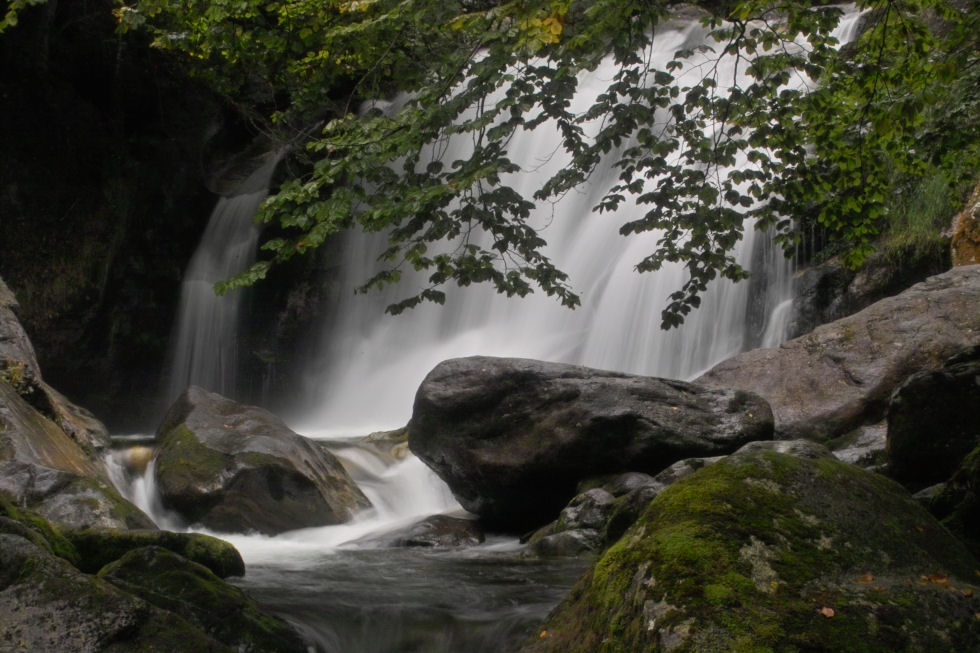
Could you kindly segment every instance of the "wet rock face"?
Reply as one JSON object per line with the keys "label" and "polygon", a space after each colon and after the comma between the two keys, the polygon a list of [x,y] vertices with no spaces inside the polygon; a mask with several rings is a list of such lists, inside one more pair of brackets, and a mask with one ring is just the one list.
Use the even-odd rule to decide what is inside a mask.
{"label": "wet rock face", "polygon": [[108,528],[154,528],[152,521],[137,508],[123,498],[108,480],[103,468],[89,459],[79,445],[54,423],[36,411],[9,385],[0,379],[0,489],[19,504],[29,507],[60,525],[72,527],[94,526]]}
{"label": "wet rock face", "polygon": [[555,518],[572,496],[579,481],[595,475],[631,471],[655,473],[681,458],[727,454],[749,441],[771,438],[772,419],[766,403],[752,394],[727,390],[711,390],[693,384],[530,360],[476,357],[448,360],[431,371],[418,390],[409,429],[409,447],[446,481],[461,504],[494,527],[523,533]]}
{"label": "wet rock face", "polygon": [[238,403],[192,386],[177,401],[156,433],[160,445],[156,468],[156,478],[164,503],[190,522],[223,532],[256,532],[272,534],[303,527],[330,525],[345,522],[358,510],[369,507],[370,503],[346,473],[338,460],[322,448],[292,431],[275,416],[263,409]]}
{"label": "wet rock face", "polygon": [[687,652],[740,650],[881,651],[909,650],[935,652],[972,648],[980,638],[980,587],[976,587],[977,560],[895,482],[831,458],[826,451],[802,452],[805,458],[751,447],[704,468],[659,493],[632,528],[603,555],[523,649],[536,652],[680,651]]}
{"label": "wet rock face", "polygon": [[839,437],[862,425],[878,422],[884,415],[890,395],[896,387],[915,372],[939,369],[947,358],[980,341],[980,266],[959,267],[931,278],[895,296],[876,303],[854,315],[814,329],[811,333],[787,342],[777,348],[749,351],[722,362],[696,381],[717,388],[737,388],[760,395],[770,403],[774,414],[777,438],[827,440]]}

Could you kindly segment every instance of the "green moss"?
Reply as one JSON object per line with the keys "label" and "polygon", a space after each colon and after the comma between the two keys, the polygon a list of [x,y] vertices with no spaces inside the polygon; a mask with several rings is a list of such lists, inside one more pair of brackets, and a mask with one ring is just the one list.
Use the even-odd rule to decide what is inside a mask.
{"label": "green moss", "polygon": [[202,534],[149,530],[118,531],[103,529],[80,529],[67,531],[65,535],[78,551],[80,557],[79,568],[88,573],[94,573],[133,550],[148,546],[158,546],[204,566],[221,578],[244,575],[244,564],[240,555],[233,545],[218,538]]}
{"label": "green moss", "polygon": [[[976,563],[895,482],[830,459],[806,460],[767,451],[734,456],[673,485],[653,500],[635,526],[608,550],[543,628],[549,635],[527,648],[533,651],[609,651],[662,650],[668,641],[675,651],[874,651],[953,650],[922,639],[938,625],[954,632],[950,641],[967,642],[980,635],[980,626],[970,610],[980,609],[976,599],[964,593],[934,593],[924,605],[901,606],[897,600],[935,590],[911,585],[927,570],[959,573],[972,580]],[[891,630],[868,626],[890,610],[898,610],[907,630],[919,636],[898,642]],[[868,572],[891,579],[882,586],[857,581]],[[952,609],[968,617],[954,625],[947,622]]]}
{"label": "green moss", "polygon": [[26,529],[15,534],[26,535],[35,544],[68,561],[74,565],[78,564],[80,557],[77,551],[70,541],[65,538],[58,527],[35,513],[15,506],[0,492],[0,515],[22,525]]}

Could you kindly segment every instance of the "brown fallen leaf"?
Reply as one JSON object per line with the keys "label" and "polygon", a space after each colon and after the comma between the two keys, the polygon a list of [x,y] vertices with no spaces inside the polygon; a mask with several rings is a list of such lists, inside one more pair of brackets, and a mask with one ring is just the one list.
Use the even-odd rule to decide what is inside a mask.
{"label": "brown fallen leaf", "polygon": [[818,610],[819,614],[827,618],[831,618],[835,616],[835,610],[828,606],[823,606]]}
{"label": "brown fallen leaf", "polygon": [[874,582],[874,577],[871,572],[867,572],[857,578],[857,582],[863,584],[870,584]]}
{"label": "brown fallen leaf", "polygon": [[975,594],[973,589],[961,589],[963,590],[959,590],[962,595],[966,597],[971,597]]}
{"label": "brown fallen leaf", "polygon": [[947,574],[941,573],[932,573],[927,578],[928,581],[933,583],[944,587],[949,585],[949,578]]}
{"label": "brown fallen leaf", "polygon": [[547,630],[542,630],[539,636],[539,637],[543,639],[547,637],[548,633]]}

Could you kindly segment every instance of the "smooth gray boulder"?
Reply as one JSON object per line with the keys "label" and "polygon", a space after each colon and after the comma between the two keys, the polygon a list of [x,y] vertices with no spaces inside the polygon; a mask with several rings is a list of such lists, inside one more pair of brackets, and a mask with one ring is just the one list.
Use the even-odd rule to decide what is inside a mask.
{"label": "smooth gray boulder", "polygon": [[419,387],[409,428],[409,447],[446,481],[461,504],[493,527],[523,533],[554,519],[573,495],[580,480],[599,475],[630,471],[655,473],[682,458],[728,454],[748,442],[772,438],[772,419],[767,404],[756,395],[740,391],[711,389],[689,383],[596,370],[584,367],[522,359],[475,357],[445,361],[432,370]]}
{"label": "smooth gray boulder", "polygon": [[881,421],[892,391],[913,373],[940,368],[947,358],[980,341],[980,265],[960,267],[930,278],[893,297],[884,299],[849,317],[816,328],[812,332],[771,349],[751,350],[722,362],[695,381],[714,388],[736,388],[757,394],[768,400],[774,414],[777,439],[803,438],[824,441],[839,437],[860,426]]}
{"label": "smooth gray boulder", "polygon": [[344,523],[356,512],[371,505],[335,457],[321,447],[290,430],[278,417],[261,408],[244,405],[197,387],[191,387],[174,403],[157,432],[159,447],[154,474],[164,504],[189,522],[222,532],[254,532],[274,534],[293,529]]}

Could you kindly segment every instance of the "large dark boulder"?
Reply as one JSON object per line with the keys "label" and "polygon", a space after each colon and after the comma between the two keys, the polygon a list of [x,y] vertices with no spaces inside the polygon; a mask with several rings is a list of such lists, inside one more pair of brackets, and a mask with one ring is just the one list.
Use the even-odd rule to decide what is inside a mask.
{"label": "large dark boulder", "polygon": [[299,528],[337,524],[347,521],[356,511],[369,507],[370,503],[350,478],[337,459],[324,449],[289,429],[278,417],[261,408],[244,405],[197,387],[190,387],[173,405],[156,434],[160,444],[155,474],[163,503],[187,520],[217,531],[273,534]]}
{"label": "large dark boulder", "polygon": [[920,283],[898,295],[880,301],[852,316],[818,327],[810,333],[771,349],[752,350],[722,362],[696,381],[716,388],[736,388],[761,395],[772,405],[777,438],[827,440],[841,436],[862,425],[878,422],[884,415],[888,401],[894,389],[914,372],[939,369],[947,358],[980,341],[980,266],[959,267]]}
{"label": "large dark boulder", "polygon": [[955,357],[940,369],[918,373],[908,378],[893,394],[887,411],[887,460],[889,474],[904,484],[919,487],[947,480],[958,467],[963,458],[980,444],[980,345]]}
{"label": "large dark boulder", "polygon": [[826,456],[802,458],[773,451],[749,449],[706,467],[658,494],[632,528],[598,560],[526,645],[526,652],[609,653],[620,651],[855,651],[880,652],[903,651],[942,652],[974,649],[980,638],[980,587],[976,587],[977,560],[894,481]]}
{"label": "large dark boulder", "polygon": [[461,504],[495,527],[518,531],[531,529],[552,520],[574,494],[578,481],[600,474],[631,471],[655,473],[682,458],[726,454],[750,441],[772,438],[772,417],[767,405],[759,397],[745,392],[709,389],[689,383],[596,370],[583,367],[530,360],[474,357],[444,361],[429,373],[417,391],[409,432],[409,448],[446,481]]}

